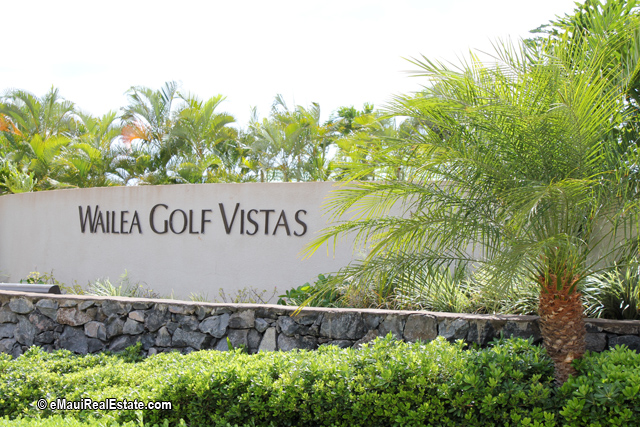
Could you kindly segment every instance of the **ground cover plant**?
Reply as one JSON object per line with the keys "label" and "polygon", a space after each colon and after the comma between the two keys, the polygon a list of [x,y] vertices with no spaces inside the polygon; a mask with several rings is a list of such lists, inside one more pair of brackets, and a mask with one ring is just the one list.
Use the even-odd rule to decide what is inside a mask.
{"label": "ground cover plant", "polygon": [[[185,355],[173,352],[142,358],[134,346],[121,354],[73,355],[63,350],[48,354],[35,347],[14,361],[7,355],[0,356],[0,423],[34,418],[34,425],[56,426],[57,418],[46,424],[36,418],[62,417],[88,423],[111,422],[152,425],[227,426],[286,426],[309,425],[364,426],[450,426],[565,425],[586,426],[627,425],[640,415],[640,355],[623,348],[596,354],[588,353],[576,366],[579,374],[557,389],[553,380],[553,364],[542,348],[520,339],[499,340],[487,349],[464,349],[461,342],[452,344],[441,338],[429,343],[407,343],[396,341],[389,335],[357,350],[325,346],[314,352],[300,351],[263,353],[250,355],[239,352],[200,351]],[[71,401],[90,396],[95,402],[108,398],[149,401],[171,401],[172,410],[65,411],[37,410],[34,403],[42,396],[49,401],[63,397]]]}

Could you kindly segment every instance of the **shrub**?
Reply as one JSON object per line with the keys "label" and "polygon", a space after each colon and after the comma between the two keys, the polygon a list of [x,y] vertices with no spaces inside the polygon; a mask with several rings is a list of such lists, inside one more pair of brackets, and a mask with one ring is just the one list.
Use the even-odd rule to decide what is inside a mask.
{"label": "shrub", "polygon": [[[0,355],[0,423],[25,422],[21,417],[35,417],[34,425],[56,426],[67,420],[79,420],[93,426],[96,420],[150,425],[275,426],[319,425],[352,426],[561,426],[587,426],[632,425],[640,414],[640,356],[624,347],[599,354],[589,353],[575,365],[581,375],[571,379],[559,390],[553,384],[553,366],[544,349],[521,339],[497,340],[487,349],[465,349],[462,342],[452,344],[441,338],[428,343],[406,343],[395,341],[390,335],[364,346],[360,350],[323,346],[317,351],[270,352],[250,355],[237,351],[202,351],[189,354],[165,353],[142,359],[137,346],[123,353],[76,356],[64,350],[49,354],[35,347],[14,361],[8,355]],[[107,399],[172,402],[173,410],[113,411],[38,411],[34,404],[41,396],[50,401],[58,397],[69,401],[89,397],[96,401]]]}
{"label": "shrub", "polygon": [[585,312],[588,317],[627,320],[640,320],[640,262],[635,260],[628,265],[602,274],[596,274],[588,278],[582,291],[585,301]]}
{"label": "shrub", "polygon": [[[273,291],[261,290],[252,286],[248,286],[238,290],[234,290],[229,294],[226,293],[223,288],[219,288],[218,293],[219,298],[214,298],[213,302],[218,303],[239,304],[243,304],[247,303],[252,304],[269,304],[277,293],[277,288],[274,287]],[[197,301],[199,297],[204,301],[208,301],[206,294],[203,296],[196,294],[192,294],[191,301]]]}
{"label": "shrub", "polygon": [[325,276],[320,274],[313,285],[308,282],[296,288],[286,291],[285,294],[279,296],[277,304],[282,305],[293,305],[298,306],[305,305],[319,307],[337,307],[343,305],[338,301],[342,295],[338,289],[332,285],[330,285],[332,276]]}
{"label": "shrub", "polygon": [[93,282],[90,282],[87,288],[86,294],[100,296],[119,296],[141,298],[159,298],[159,295],[152,290],[145,287],[139,283],[131,283],[127,272],[125,269],[125,273],[121,275],[116,284],[112,284],[109,278],[98,279]]}
{"label": "shrub", "polygon": [[588,353],[581,359],[576,362],[576,367],[580,375],[569,379],[560,390],[560,396],[564,403],[564,407],[560,412],[566,421],[566,426],[624,426],[635,425],[640,415],[640,354],[625,347],[617,346],[613,350],[600,353]]}
{"label": "shrub", "polygon": [[[172,425],[183,420],[190,425],[376,425],[423,425],[428,422],[438,425],[490,425],[525,416],[541,420],[554,418],[550,362],[542,350],[525,341],[504,341],[492,349],[464,351],[462,343],[451,344],[441,338],[429,343],[409,344],[395,341],[389,336],[357,350],[325,346],[314,352],[301,351],[265,353],[249,355],[238,352],[201,351],[185,355],[166,353],[138,361],[136,349],[120,355],[103,354],[79,357],[64,351],[48,354],[34,347],[15,361],[6,356],[0,359],[0,415],[70,415],[69,412],[37,411],[33,404],[40,396],[51,400],[61,396],[71,401],[89,396],[96,402],[107,398],[172,401],[172,411],[142,411],[145,423],[162,425],[165,421]],[[81,411],[72,415],[81,419],[103,415],[113,416],[119,422],[135,421],[139,415],[132,411],[101,412]]]}
{"label": "shrub", "polygon": [[11,419],[7,417],[3,418],[0,418],[0,427],[137,427],[141,425],[133,422],[129,422],[122,424],[112,420],[98,419],[91,418],[85,421],[81,421],[72,417],[63,417],[59,415],[47,418],[27,418]]}

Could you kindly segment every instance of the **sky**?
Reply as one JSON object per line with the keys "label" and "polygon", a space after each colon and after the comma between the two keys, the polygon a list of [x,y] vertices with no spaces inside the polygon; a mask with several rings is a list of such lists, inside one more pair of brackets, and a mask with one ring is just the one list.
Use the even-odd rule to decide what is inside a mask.
{"label": "sky", "polygon": [[23,89],[42,97],[52,86],[59,88],[61,96],[75,103],[84,111],[97,116],[127,105],[126,91],[133,85],[159,89],[166,81],[178,81],[182,92],[194,94],[203,99],[222,93],[226,98],[220,109],[234,115],[240,127],[249,121],[251,107],[256,107],[260,117],[266,117],[276,95],[281,94],[289,106],[319,103],[323,122],[341,105],[361,108],[366,101],[382,108],[395,95],[420,90],[421,78],[410,76],[417,68],[406,59],[422,57],[455,62],[471,49],[490,51],[492,41],[509,37],[514,40],[528,36],[531,29],[574,10],[574,0],[322,0],[302,0],[166,1],[162,0],[56,1],[4,0],[2,6],[5,51],[0,63],[0,94],[12,88]]}

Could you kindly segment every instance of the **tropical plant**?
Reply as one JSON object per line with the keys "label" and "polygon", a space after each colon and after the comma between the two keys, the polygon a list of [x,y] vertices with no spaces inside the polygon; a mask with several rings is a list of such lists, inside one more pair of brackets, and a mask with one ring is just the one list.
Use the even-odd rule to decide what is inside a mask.
{"label": "tropical plant", "polygon": [[[389,150],[387,142],[412,129],[403,122],[397,127],[396,119],[374,110],[372,104],[365,104],[362,112],[352,107],[341,107],[326,125],[338,135],[335,139],[337,151],[332,161],[333,165],[332,178],[336,180],[343,180],[350,176],[362,180],[368,180],[383,179],[387,177],[400,178],[404,175],[401,162],[387,161],[383,163],[377,162],[382,153],[390,160],[394,158],[401,159],[405,156],[406,146],[395,144],[393,149]],[[358,175],[353,175],[354,171]]]}
{"label": "tropical plant", "polygon": [[625,92],[624,108],[629,119],[617,130],[623,148],[629,144],[636,144],[640,136],[640,74],[637,69],[640,54],[638,48],[640,37],[637,30],[640,25],[640,0],[617,0],[603,2],[599,0],[587,0],[582,4],[578,3],[573,15],[569,15],[551,22],[534,31],[549,37],[529,40],[534,43],[543,43],[561,44],[569,47],[565,58],[569,61],[566,65],[571,66],[574,60],[579,62],[580,56],[606,48],[609,53],[599,66],[603,75],[620,86]]}
{"label": "tropical plant", "polygon": [[352,134],[363,128],[363,123],[362,118],[374,114],[374,108],[373,104],[365,103],[362,110],[358,110],[352,106],[347,107],[347,106],[340,107],[331,117],[328,124],[332,126],[335,130],[335,131],[344,136],[347,136]]}
{"label": "tropical plant", "polygon": [[587,279],[582,291],[584,295],[586,314],[590,317],[626,320],[640,320],[640,266],[637,259],[625,266],[591,276]]}
{"label": "tropical plant", "polygon": [[69,185],[80,187],[98,187],[122,183],[117,177],[116,169],[118,160],[127,153],[116,143],[121,133],[121,127],[118,122],[118,118],[115,112],[109,112],[98,119],[82,112],[78,114],[81,120],[78,133],[67,146],[63,148],[57,161],[59,168],[57,175],[57,179]]}
{"label": "tropical plant", "polygon": [[34,178],[34,173],[25,171],[18,168],[13,162],[2,159],[2,166],[0,169],[0,186],[10,193],[20,193],[33,191],[38,180]]}
{"label": "tropical plant", "polygon": [[404,308],[416,308],[441,312],[448,312],[465,313],[477,311],[473,304],[474,294],[471,281],[467,277],[467,269],[464,264],[460,264],[453,269],[441,268],[435,271],[426,271],[420,276],[413,274],[408,277],[398,276],[398,282],[394,284],[394,303]]}
{"label": "tropical plant", "polygon": [[282,305],[294,305],[299,306],[307,301],[307,306],[328,307],[336,307],[340,296],[339,290],[333,288],[329,293],[317,292],[317,289],[322,289],[329,281],[332,277],[320,274],[315,282],[311,284],[308,282],[295,288],[285,291],[285,293],[279,296],[277,304]]}
{"label": "tropical plant", "polygon": [[128,272],[125,269],[125,273],[123,273],[115,284],[108,278],[101,278],[89,283],[85,294],[89,295],[104,296],[120,296],[142,298],[159,298],[159,295],[152,290],[145,287],[139,283],[132,283],[128,276]]}
{"label": "tropical plant", "polygon": [[464,264],[460,263],[453,268],[442,267],[434,270],[428,266],[424,272],[414,271],[410,274],[396,276],[391,284],[389,295],[384,302],[390,309],[407,310],[426,310],[440,312],[491,314],[518,314],[525,315],[537,313],[539,291],[534,283],[523,276],[514,279],[509,290],[497,289],[491,284],[495,281],[492,276],[469,271]]}
{"label": "tropical plant", "polygon": [[[219,288],[218,293],[219,299],[214,297],[213,302],[217,303],[238,304],[243,304],[247,303],[252,304],[269,304],[277,293],[277,288],[274,288],[273,291],[261,290],[251,286],[250,286],[235,290],[228,294],[227,294],[223,288]],[[208,301],[208,294],[192,294],[192,300],[202,297],[203,301]]]}
{"label": "tropical plant", "polygon": [[587,277],[618,262],[622,265],[638,250],[637,222],[640,218],[637,187],[638,154],[635,143],[620,136],[620,131],[633,116],[629,113],[626,89],[639,70],[610,60],[630,31],[636,34],[639,26],[620,21],[616,30],[618,37],[603,36],[577,50],[574,39],[566,37],[546,45],[505,43],[495,45],[494,64],[484,64],[473,54],[457,68],[423,58],[412,62],[430,82],[421,94],[397,97],[390,110],[393,115],[411,118],[417,129],[398,140],[388,140],[388,147],[374,160],[382,164],[397,164],[397,157],[385,156],[389,151],[406,149],[402,163],[407,179],[352,183],[335,193],[327,206],[336,219],[348,213],[356,216],[324,231],[308,248],[308,252],[341,235],[352,233],[356,245],[365,245],[371,250],[366,259],[342,269],[336,278],[358,289],[377,283],[391,284],[399,276],[410,277],[429,269],[449,268],[467,262],[478,274],[493,277],[492,285],[507,292],[522,275],[538,285],[539,313],[544,344],[556,367],[556,383],[563,384],[574,371],[571,362],[584,354],[586,333],[580,289]]}
{"label": "tropical plant", "polygon": [[331,168],[329,160],[329,148],[332,142],[329,128],[320,124],[320,106],[314,102],[310,108],[299,106],[292,110],[288,108],[282,96],[278,94],[273,104],[270,116],[259,122],[255,108],[248,128],[252,136],[250,148],[253,155],[254,162],[257,167],[261,182],[270,181],[320,181],[329,179]]}
{"label": "tropical plant", "polygon": [[37,134],[45,140],[52,137],[63,135],[69,136],[75,132],[78,120],[73,103],[62,98],[57,88],[52,88],[44,96],[38,97],[29,92],[17,89],[8,91],[3,97],[0,106],[0,115],[4,124],[0,129],[19,136],[28,140]]}
{"label": "tropical plant", "polygon": [[122,137],[127,152],[119,158],[116,171],[122,181],[127,182],[132,180],[150,184],[223,182],[241,182],[253,179],[248,174],[251,169],[244,161],[250,150],[239,143],[237,130],[229,126],[236,120],[232,116],[218,110],[225,98],[220,94],[203,101],[193,95],[183,95],[178,92],[178,85],[174,82],[167,82],[162,89],[156,91],[145,87],[132,87],[129,91],[129,105],[124,109],[123,118],[125,125],[122,130]]}
{"label": "tropical plant", "polygon": [[17,174],[24,173],[30,176],[35,188],[39,189],[58,188],[65,185],[58,182],[57,177],[60,167],[59,161],[62,152],[78,132],[78,125],[80,121],[72,102],[64,100],[57,89],[52,88],[49,92],[42,97],[38,97],[28,92],[21,90],[12,90],[0,99],[0,143],[5,159],[12,162]]}
{"label": "tropical plant", "polygon": [[173,135],[179,142],[180,149],[176,162],[175,171],[182,181],[191,183],[212,182],[240,182],[248,180],[247,174],[250,169],[244,165],[242,161],[248,150],[244,149],[238,142],[237,130],[229,126],[236,120],[229,114],[218,111],[218,107],[225,99],[221,94],[202,102],[196,97],[191,95],[185,97],[181,96],[184,105],[177,114]]}
{"label": "tropical plant", "polygon": [[171,168],[171,163],[178,151],[180,142],[173,134],[179,101],[178,86],[177,82],[167,82],[161,89],[155,90],[140,86],[131,87],[127,93],[129,100],[129,105],[123,109],[122,119],[124,123],[122,130],[122,140],[129,152],[129,161],[121,161],[121,168],[130,171],[135,171],[135,178],[147,183],[154,184],[168,183],[172,181],[169,172]]}
{"label": "tropical plant", "polygon": [[43,273],[36,271],[32,272],[25,278],[20,280],[20,283],[35,284],[52,284],[62,286],[60,285],[64,285],[58,281],[54,276],[52,271],[49,273]]}

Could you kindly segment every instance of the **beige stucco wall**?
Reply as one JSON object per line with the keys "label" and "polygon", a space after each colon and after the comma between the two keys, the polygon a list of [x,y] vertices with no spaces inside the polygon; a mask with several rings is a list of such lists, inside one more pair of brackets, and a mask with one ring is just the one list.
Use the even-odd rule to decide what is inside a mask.
{"label": "beige stucco wall", "polygon": [[[284,291],[314,279],[319,274],[335,271],[352,259],[353,249],[347,240],[338,244],[337,252],[321,250],[308,259],[301,259],[300,252],[328,222],[321,208],[334,183],[319,182],[315,183],[269,183],[150,186],[77,189],[0,196],[0,273],[4,282],[17,282],[33,271],[50,272],[59,280],[69,285],[75,282],[84,286],[91,280],[107,276],[114,282],[126,269],[132,281],[139,281],[160,294],[186,298],[192,293],[207,294],[210,299],[218,297],[218,289],[223,288],[227,294],[249,286],[259,289]],[[175,234],[168,226],[165,234],[153,232],[150,222],[150,212],[159,203],[153,218],[156,230],[161,233],[173,210],[181,209],[173,215]],[[89,206],[95,221],[96,205],[102,213],[102,225],[96,222],[95,232],[91,232],[86,213]],[[224,206],[229,234],[226,230],[219,203]],[[269,210],[269,228],[265,234],[266,210]],[[112,218],[116,219],[116,231],[132,231],[128,233],[114,233]],[[185,216],[193,219],[185,229],[183,220]],[[84,234],[81,227],[80,206],[85,224]],[[289,232],[280,217],[284,211]],[[237,203],[238,207],[235,222],[231,223]],[[258,228],[247,217],[249,210]],[[203,234],[202,221],[203,210],[205,221]],[[107,231],[107,211],[110,217]],[[128,221],[122,226],[120,218]]]}

